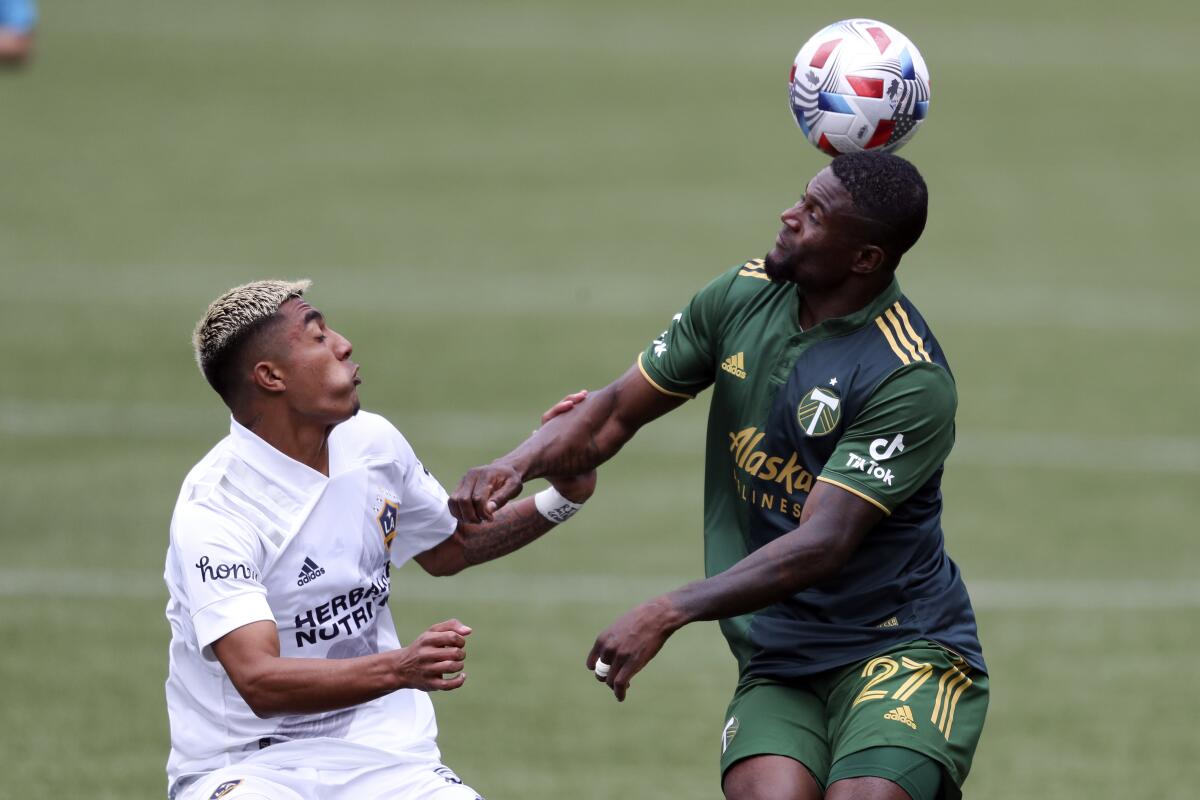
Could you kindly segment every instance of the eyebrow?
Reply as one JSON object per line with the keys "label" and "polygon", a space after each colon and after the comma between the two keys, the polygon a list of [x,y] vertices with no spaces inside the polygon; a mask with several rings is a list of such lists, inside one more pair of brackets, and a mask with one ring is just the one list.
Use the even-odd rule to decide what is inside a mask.
{"label": "eyebrow", "polygon": [[804,194],[802,196],[802,200],[817,208],[819,210],[823,212],[827,211],[826,206],[817,198],[812,195],[810,190],[811,184],[810,185],[806,185]]}
{"label": "eyebrow", "polygon": [[304,315],[303,324],[306,326],[313,321],[317,321],[324,322],[324,317],[322,313],[315,309],[311,309]]}

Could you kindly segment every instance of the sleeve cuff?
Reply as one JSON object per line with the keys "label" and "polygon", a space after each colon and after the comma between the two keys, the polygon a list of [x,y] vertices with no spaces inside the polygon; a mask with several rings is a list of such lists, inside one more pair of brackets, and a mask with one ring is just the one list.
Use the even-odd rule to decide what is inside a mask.
{"label": "sleeve cuff", "polygon": [[663,387],[655,378],[650,375],[643,362],[644,353],[639,353],[637,363],[639,370],[643,376],[656,390],[665,395],[685,399],[694,399],[695,395],[674,391]]}
{"label": "sleeve cuff", "polygon": [[215,660],[211,650],[211,644],[233,630],[253,622],[262,621],[276,621],[264,592],[250,591],[217,600],[201,609],[193,615],[192,619],[197,639],[197,643],[206,659]]}
{"label": "sleeve cuff", "polygon": [[836,486],[868,502],[883,511],[886,515],[890,516],[893,510],[879,500],[866,493],[863,489],[853,486],[840,475],[834,478],[824,475],[820,475],[816,480]]}

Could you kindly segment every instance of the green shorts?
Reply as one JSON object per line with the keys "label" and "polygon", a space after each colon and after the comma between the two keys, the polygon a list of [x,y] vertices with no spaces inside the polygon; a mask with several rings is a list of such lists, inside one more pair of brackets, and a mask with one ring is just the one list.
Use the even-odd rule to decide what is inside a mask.
{"label": "green shorts", "polygon": [[[727,711],[722,737],[721,771],[723,776],[734,763],[752,756],[770,754],[789,756],[805,765],[823,789],[837,779],[873,775],[905,784],[898,776],[907,768],[895,759],[896,747],[915,754],[913,770],[928,758],[940,765],[947,780],[942,780],[941,797],[956,800],[961,796],[961,786],[968,773],[985,718],[989,695],[987,675],[971,669],[958,654],[929,641],[917,641],[898,646],[857,664],[787,682],[742,677]],[[873,751],[887,757],[874,760],[858,756],[839,765],[844,758],[873,748],[889,748]],[[862,767],[877,762],[879,768]]]}

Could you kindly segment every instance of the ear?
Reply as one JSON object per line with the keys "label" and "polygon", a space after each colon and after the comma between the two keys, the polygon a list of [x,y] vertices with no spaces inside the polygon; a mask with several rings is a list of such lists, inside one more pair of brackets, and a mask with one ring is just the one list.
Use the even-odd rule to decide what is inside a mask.
{"label": "ear", "polygon": [[882,249],[875,245],[863,245],[859,250],[850,271],[857,274],[864,275],[872,274],[880,270],[886,261],[886,255]]}
{"label": "ear", "polygon": [[271,361],[259,361],[254,366],[252,372],[254,384],[259,388],[270,393],[280,393],[286,389],[286,379],[277,364]]}

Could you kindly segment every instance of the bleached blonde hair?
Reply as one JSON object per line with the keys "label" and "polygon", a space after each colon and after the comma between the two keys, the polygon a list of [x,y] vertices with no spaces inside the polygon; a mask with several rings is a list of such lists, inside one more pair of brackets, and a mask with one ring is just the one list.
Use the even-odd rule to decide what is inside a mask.
{"label": "bleached blonde hair", "polygon": [[213,301],[196,326],[192,338],[196,361],[204,377],[222,397],[228,400],[226,387],[221,367],[233,350],[251,333],[276,314],[281,306],[290,299],[301,296],[312,285],[310,280],[289,281],[275,280],[260,280],[232,288]]}

